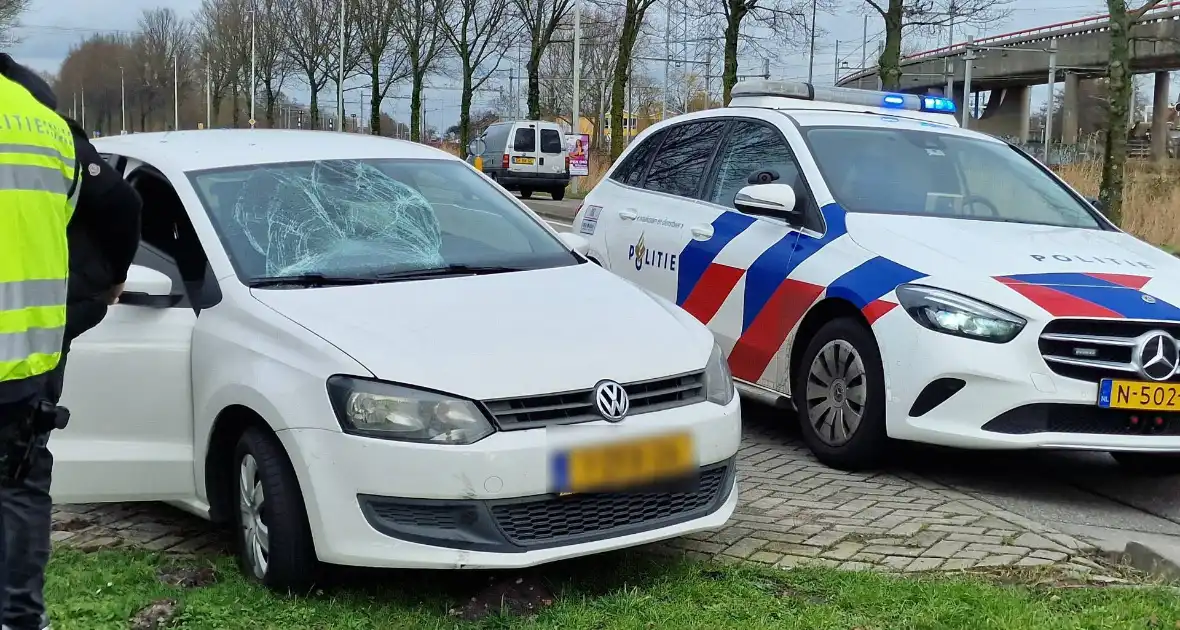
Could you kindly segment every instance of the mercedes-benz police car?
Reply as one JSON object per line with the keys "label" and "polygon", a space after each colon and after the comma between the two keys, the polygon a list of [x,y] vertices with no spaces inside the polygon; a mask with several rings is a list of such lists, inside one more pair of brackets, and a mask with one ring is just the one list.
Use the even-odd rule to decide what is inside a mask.
{"label": "mercedes-benz police car", "polygon": [[745,394],[794,404],[806,443],[821,461],[839,468],[868,468],[879,462],[891,438],[974,449],[1073,449],[1110,451],[1122,464],[1153,472],[1180,472],[1180,352],[1180,260],[1121,231],[1084,198],[1031,156],[993,137],[960,128],[949,99],[760,80],[735,85],[730,106],[671,118],[640,133],[586,200],[574,220],[574,229],[591,240],[590,256],[602,265],[682,307],[711,328]]}

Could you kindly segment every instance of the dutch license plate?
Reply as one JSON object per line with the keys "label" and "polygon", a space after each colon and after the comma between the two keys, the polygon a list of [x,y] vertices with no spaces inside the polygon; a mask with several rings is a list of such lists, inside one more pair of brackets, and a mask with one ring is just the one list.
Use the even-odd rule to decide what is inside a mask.
{"label": "dutch license plate", "polygon": [[518,164],[531,165],[535,163],[535,158],[529,157],[513,157],[513,163]]}
{"label": "dutch license plate", "polygon": [[563,494],[608,490],[636,486],[686,475],[695,468],[693,441],[689,434],[676,434],[641,440],[576,449],[558,455],[553,459],[554,490]]}
{"label": "dutch license plate", "polygon": [[1171,411],[1180,410],[1180,384],[1168,383],[1152,383],[1106,379],[1100,381],[1098,406],[1103,408]]}

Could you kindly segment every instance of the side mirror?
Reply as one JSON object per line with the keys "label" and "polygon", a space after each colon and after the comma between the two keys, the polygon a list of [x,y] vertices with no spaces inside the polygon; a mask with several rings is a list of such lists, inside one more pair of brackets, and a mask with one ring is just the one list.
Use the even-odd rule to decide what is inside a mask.
{"label": "side mirror", "polygon": [[563,243],[572,250],[583,256],[587,256],[590,245],[589,240],[578,234],[571,232],[560,232],[558,235]]}
{"label": "side mirror", "polygon": [[132,306],[139,306],[153,308],[169,308],[176,305],[181,299],[181,295],[172,293],[172,280],[166,275],[156,270],[140,265],[132,265],[129,269],[123,292],[119,299],[118,303]]}
{"label": "side mirror", "polygon": [[776,218],[791,222],[797,221],[799,214],[795,209],[797,198],[793,187],[789,185],[769,183],[751,185],[741,188],[735,196],[734,205],[741,212],[752,215]]}
{"label": "side mirror", "polygon": [[469,143],[467,148],[470,155],[482,155],[486,150],[486,144],[482,138],[474,138]]}

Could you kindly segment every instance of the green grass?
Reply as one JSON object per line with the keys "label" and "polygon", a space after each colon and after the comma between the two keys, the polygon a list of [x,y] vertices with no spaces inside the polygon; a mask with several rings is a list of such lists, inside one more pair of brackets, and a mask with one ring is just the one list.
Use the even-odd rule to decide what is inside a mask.
{"label": "green grass", "polygon": [[[928,630],[1178,628],[1180,600],[1173,590],[1158,588],[1038,588],[996,584],[976,578],[917,577],[904,579],[873,574],[814,569],[789,571],[695,563],[630,552],[553,565],[528,575],[552,589],[555,602],[530,619],[499,614],[472,624],[447,615],[447,611],[466,602],[489,578],[479,573],[348,572],[331,586],[302,597],[279,597],[245,581],[228,559],[178,560],[146,553],[109,551],[87,554],[60,548],[51,563],[46,593],[57,630],[126,629],[131,616],[154,601],[169,597],[181,602],[171,628],[199,629],[360,629],[511,628],[576,630],[668,628],[678,630],[768,629],[781,630]],[[163,585],[156,577],[160,567],[178,563],[213,563],[218,579],[211,585],[186,590]]]}

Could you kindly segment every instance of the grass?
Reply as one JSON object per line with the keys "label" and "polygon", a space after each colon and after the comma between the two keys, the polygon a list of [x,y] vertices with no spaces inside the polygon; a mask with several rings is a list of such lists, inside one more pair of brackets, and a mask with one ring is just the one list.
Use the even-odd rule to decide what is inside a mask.
{"label": "grass", "polygon": [[[534,583],[545,594],[538,599],[539,615],[522,617],[499,613],[471,622],[448,612],[466,603],[489,580],[486,573],[350,572],[330,586],[304,597],[278,597],[244,580],[228,559],[175,559],[143,552],[106,551],[89,554],[59,548],[51,562],[46,592],[56,630],[124,629],[141,608],[168,598],[176,602],[170,628],[192,629],[237,628],[366,629],[516,628],[546,630],[654,629],[699,630],[751,629],[800,630],[930,630],[1178,628],[1180,601],[1173,590],[1161,588],[1043,588],[996,584],[977,577],[914,577],[906,579],[867,573],[814,569],[782,570],[700,563],[632,551],[559,564],[523,574],[520,589]],[[166,585],[157,578],[160,569],[181,562],[213,568],[210,585],[187,589]],[[511,576],[502,582],[517,585]]]}
{"label": "grass", "polygon": [[[1180,163],[1173,161],[1160,165],[1145,161],[1134,160],[1127,163],[1124,197],[1124,210],[1123,229],[1146,241],[1171,251],[1180,251]],[[1101,164],[1097,162],[1082,162],[1063,166],[1057,170],[1059,175],[1082,193],[1091,197],[1097,196],[1101,180]]]}

